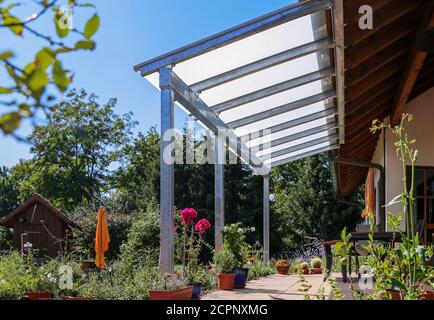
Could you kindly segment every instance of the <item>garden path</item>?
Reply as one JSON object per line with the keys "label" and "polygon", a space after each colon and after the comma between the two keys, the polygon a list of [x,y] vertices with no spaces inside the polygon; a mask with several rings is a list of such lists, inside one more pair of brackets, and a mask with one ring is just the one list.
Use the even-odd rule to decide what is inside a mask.
{"label": "garden path", "polygon": [[[301,287],[300,279],[298,275],[277,275],[272,275],[256,280],[249,281],[245,289],[236,289],[233,291],[214,291],[202,297],[202,300],[304,300],[305,293],[300,291]],[[308,292],[311,299],[316,299],[320,289],[324,287],[325,300],[333,299],[332,289],[329,283],[324,281],[324,275],[307,275],[305,278],[308,284],[312,286]],[[339,273],[333,273],[332,276],[336,281],[342,292],[345,300],[354,300],[348,283],[343,283]]]}

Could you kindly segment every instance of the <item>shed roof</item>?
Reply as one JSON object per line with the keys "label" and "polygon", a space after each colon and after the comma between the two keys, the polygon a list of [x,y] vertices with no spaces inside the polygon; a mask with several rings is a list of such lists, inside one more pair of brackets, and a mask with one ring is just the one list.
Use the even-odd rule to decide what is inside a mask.
{"label": "shed roof", "polygon": [[15,219],[15,217],[27,209],[31,206],[36,204],[40,204],[48,209],[61,220],[68,225],[75,226],[76,224],[64,214],[59,210],[53,206],[50,202],[39,194],[35,194],[21,205],[14,210],[9,214],[0,220],[0,225],[11,228]]}

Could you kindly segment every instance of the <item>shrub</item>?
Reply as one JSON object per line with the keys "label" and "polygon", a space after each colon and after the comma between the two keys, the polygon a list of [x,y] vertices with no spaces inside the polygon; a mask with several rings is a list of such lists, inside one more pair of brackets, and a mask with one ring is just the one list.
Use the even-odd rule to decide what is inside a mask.
{"label": "shrub", "polygon": [[131,252],[126,250],[121,253],[120,259],[116,261],[104,269],[97,273],[89,273],[85,283],[80,288],[81,294],[85,296],[92,296],[99,300],[143,300],[148,299],[148,292],[160,278],[160,271],[158,267],[158,254],[154,251],[149,251]]}
{"label": "shrub", "polygon": [[250,265],[249,270],[249,279],[253,279],[252,280],[267,276],[275,273],[277,271],[271,265],[266,263],[262,261],[258,261]]}
{"label": "shrub", "polygon": [[14,251],[10,255],[4,256],[0,258],[0,300],[17,300],[24,296],[25,292],[36,290],[40,287],[40,280],[36,265],[31,257],[23,259],[18,252]]}
{"label": "shrub", "polygon": [[[81,229],[82,230],[76,229],[73,235],[73,246],[74,250],[88,257],[94,257],[95,253],[94,248],[95,235],[97,222],[97,215],[96,211],[89,208],[82,207],[77,209],[74,215],[74,219]],[[109,251],[105,254],[107,259],[112,259],[117,257],[120,252],[120,247],[127,239],[129,231],[132,225],[133,216],[129,214],[124,214],[108,212],[107,219],[108,226],[110,237]]]}
{"label": "shrub", "polygon": [[256,229],[252,227],[245,228],[241,227],[241,223],[234,223],[236,224],[231,224],[224,227],[224,233],[223,231],[224,239],[224,247],[232,253],[234,257],[235,261],[235,266],[240,268],[245,266],[249,258],[249,254],[251,250],[251,246],[246,242],[246,237],[247,233],[252,232]]}
{"label": "shrub", "polygon": [[156,208],[150,208],[145,212],[141,212],[134,215],[134,220],[128,234],[126,242],[121,246],[121,251],[128,251],[130,252],[148,250],[154,250],[159,248],[159,237],[160,233],[159,216],[159,211],[158,207]]}
{"label": "shrub", "polygon": [[[72,260],[72,257],[60,257],[62,258],[52,259],[38,269],[38,271],[40,282],[40,289],[42,290],[51,292],[54,298],[59,298],[62,296],[81,296],[80,287],[86,282],[86,275],[81,271],[80,264]],[[67,288],[67,277],[72,275],[72,288]],[[61,284],[65,285],[65,287],[61,288]]]}
{"label": "shrub", "polygon": [[12,250],[13,246],[13,238],[11,230],[7,228],[0,227],[0,251],[7,251]]}
{"label": "shrub", "polygon": [[216,271],[220,273],[226,274],[230,274],[232,273],[234,268],[235,268],[236,262],[235,258],[232,252],[225,248],[224,247],[221,251],[215,254],[214,259],[216,267]]}

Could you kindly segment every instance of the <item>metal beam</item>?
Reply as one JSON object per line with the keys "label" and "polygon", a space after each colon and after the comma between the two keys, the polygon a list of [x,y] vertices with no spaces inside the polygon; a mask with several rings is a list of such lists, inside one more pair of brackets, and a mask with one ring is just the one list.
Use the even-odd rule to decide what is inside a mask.
{"label": "metal beam", "polygon": [[285,91],[298,87],[329,77],[334,76],[334,72],[335,72],[333,68],[329,68],[317,71],[286,81],[279,83],[257,91],[236,98],[210,107],[214,112],[220,113],[236,107],[262,99]]}
{"label": "metal beam", "polygon": [[[173,89],[176,101],[177,101],[208,128],[217,135],[226,132],[231,137],[236,137],[234,131],[225,124],[206,104],[204,101],[169,68],[164,68],[160,70],[160,82]],[[261,160],[251,153],[245,144],[239,137],[235,139],[229,139],[229,148],[239,156],[242,161],[250,165],[254,172],[261,175],[269,173],[269,168],[263,164]]]}
{"label": "metal beam", "polygon": [[139,64],[134,66],[134,70],[144,76],[151,74],[166,66],[170,66],[192,58],[224,46],[243,39],[258,33],[290,21],[298,18],[325,9],[333,7],[333,0],[313,0],[306,2],[293,4],[242,24],[204,39]]}
{"label": "metal beam", "polygon": [[293,102],[277,107],[243,118],[236,120],[227,124],[232,128],[237,128],[253,123],[273,117],[281,114],[299,109],[313,104],[336,96],[335,91],[327,91],[329,92],[324,92],[302,99]]}
{"label": "metal beam", "polygon": [[270,251],[270,222],[269,201],[270,179],[270,175],[264,175],[263,178],[263,259],[265,263],[269,263]]}
{"label": "metal beam", "polygon": [[240,67],[191,85],[192,89],[197,92],[202,92],[218,86],[258,72],[295,59],[323,50],[334,48],[334,43],[332,39],[326,38],[320,40],[308,43],[279,53]]}
{"label": "metal beam", "polygon": [[174,160],[172,155],[173,143],[171,131],[174,127],[174,93],[172,89],[167,87],[161,86],[161,133],[160,156],[160,233],[160,256],[159,261],[161,273],[173,273],[174,269],[174,246],[173,239],[174,213]]}
{"label": "metal beam", "polygon": [[225,208],[224,175],[224,167],[226,151],[225,146],[225,138],[216,134],[215,139],[215,251],[218,252],[222,249],[223,243],[223,236]]}
{"label": "metal beam", "polygon": [[327,136],[323,137],[293,146],[280,150],[271,153],[271,159],[279,157],[284,155],[288,155],[295,152],[315,146],[321,144],[325,143],[330,141],[330,142],[334,144],[338,139],[338,135],[333,135],[331,136]]}
{"label": "metal beam", "polygon": [[277,139],[271,141],[271,147],[279,146],[279,145],[308,137],[312,135],[327,131],[329,131],[328,133],[332,132],[336,132],[336,128],[338,127],[336,123],[333,122],[328,124],[317,127],[300,132],[287,136]]}
{"label": "metal beam", "polygon": [[[337,114],[336,107],[332,106],[325,109],[325,110],[310,114],[299,118],[276,125],[266,129],[267,132],[271,134],[288,129],[320,119],[329,117]],[[241,136],[241,140],[245,141],[249,140],[250,135],[252,135],[255,139],[260,138],[264,136],[264,132],[265,131],[261,130],[247,135]]]}
{"label": "metal beam", "polygon": [[339,136],[340,144],[345,144],[345,53],[344,30],[344,17],[343,0],[335,0],[333,10],[333,26],[335,41],[335,55],[336,77],[337,102],[338,114],[339,132]]}
{"label": "metal beam", "polygon": [[339,144],[335,144],[330,146],[318,149],[317,149],[304,153],[291,157],[286,158],[277,161],[271,162],[271,166],[272,168],[291,162],[314,155],[339,148]]}

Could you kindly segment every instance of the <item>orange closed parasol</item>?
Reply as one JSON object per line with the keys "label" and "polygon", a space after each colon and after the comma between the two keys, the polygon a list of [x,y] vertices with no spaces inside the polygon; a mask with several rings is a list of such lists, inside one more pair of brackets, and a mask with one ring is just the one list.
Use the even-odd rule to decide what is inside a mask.
{"label": "orange closed parasol", "polygon": [[95,241],[96,262],[96,266],[101,269],[106,266],[105,258],[104,257],[104,253],[108,251],[110,239],[107,222],[107,213],[105,208],[100,208],[98,212],[98,216]]}
{"label": "orange closed parasol", "polygon": [[368,173],[365,184],[365,203],[366,205],[362,216],[367,216],[371,215],[375,218],[375,187],[374,176],[374,172],[372,168],[370,168],[368,172]]}

